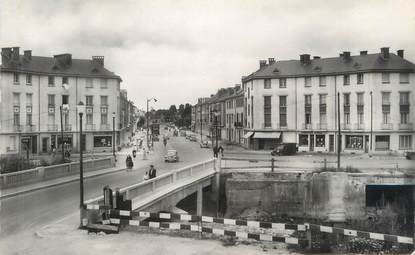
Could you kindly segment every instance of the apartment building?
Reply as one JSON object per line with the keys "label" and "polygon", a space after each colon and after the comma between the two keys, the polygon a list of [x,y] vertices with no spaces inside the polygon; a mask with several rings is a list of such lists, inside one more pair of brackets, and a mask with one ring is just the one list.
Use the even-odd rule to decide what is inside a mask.
{"label": "apartment building", "polygon": [[314,151],[335,152],[338,141],[338,121],[340,121],[341,138],[340,142],[342,151],[352,152],[395,151],[401,152],[413,149],[415,113],[415,84],[414,64],[405,59],[403,50],[398,50],[396,54],[392,53],[385,46],[378,53],[368,54],[367,50],[352,56],[350,52],[343,52],[337,57],[328,58],[312,57],[308,54],[301,55],[299,60],[290,60],[276,61],[272,58],[260,61],[259,69],[248,76],[242,78],[244,94],[244,130],[245,146],[254,149],[269,149],[281,142],[297,143],[300,151]]}
{"label": "apartment building", "polygon": [[112,146],[112,119],[114,115],[116,123],[117,144],[120,144],[120,126],[119,109],[120,86],[121,78],[104,67],[104,56],[95,56],[90,59],[73,59],[71,54],[62,54],[51,57],[33,56],[31,50],[25,50],[23,56],[19,54],[19,47],[2,48],[1,54],[2,60],[0,82],[0,154],[6,154],[28,152],[33,154],[48,153],[54,148],[60,149],[63,143],[70,150],[79,152],[79,118],[76,105],[81,101],[86,105],[86,112],[83,117],[84,148],[89,151],[95,151],[110,150]]}
{"label": "apartment building", "polygon": [[230,95],[224,98],[225,104],[224,102],[225,108],[225,123],[223,129],[222,135],[222,139],[234,144],[243,144],[243,135],[244,137],[243,126],[244,98],[244,94],[242,89],[240,85],[236,85]]}

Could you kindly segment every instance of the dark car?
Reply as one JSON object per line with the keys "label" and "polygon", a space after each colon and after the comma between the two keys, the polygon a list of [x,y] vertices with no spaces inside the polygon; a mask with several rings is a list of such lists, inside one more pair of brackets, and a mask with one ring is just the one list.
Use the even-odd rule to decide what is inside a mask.
{"label": "dark car", "polygon": [[281,143],[283,144],[279,144],[276,148],[271,151],[271,155],[273,156],[280,155],[292,155],[296,154],[297,150],[297,144],[295,143]]}
{"label": "dark car", "polygon": [[415,158],[415,151],[406,151],[404,154],[406,159],[410,160],[414,160]]}

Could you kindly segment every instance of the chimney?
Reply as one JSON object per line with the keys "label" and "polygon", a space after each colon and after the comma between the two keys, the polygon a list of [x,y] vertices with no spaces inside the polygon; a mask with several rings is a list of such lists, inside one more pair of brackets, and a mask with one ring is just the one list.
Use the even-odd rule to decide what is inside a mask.
{"label": "chimney", "polygon": [[404,50],[400,49],[402,50],[397,50],[397,55],[402,58],[404,58]]}
{"label": "chimney", "polygon": [[368,51],[360,51],[360,55],[363,56],[367,55]]}
{"label": "chimney", "polygon": [[104,56],[92,56],[92,59],[93,63],[97,64],[103,67],[104,67]]}
{"label": "chimney", "polygon": [[24,58],[27,60],[31,60],[32,55],[32,51],[30,50],[25,50],[24,53]]}
{"label": "chimney", "polygon": [[306,65],[310,63],[310,55],[308,54],[304,54],[300,55],[300,61],[302,65]]}
{"label": "chimney", "polygon": [[320,59],[320,56],[314,56],[313,59]]}
{"label": "chimney", "polygon": [[56,60],[60,65],[64,67],[69,66],[71,66],[72,62],[72,55],[67,53],[64,54],[54,55],[55,62]]}
{"label": "chimney", "polygon": [[266,60],[260,60],[259,62],[260,66],[260,70],[261,69],[266,66],[267,63]]}
{"label": "chimney", "polygon": [[15,61],[19,61],[19,47],[13,47],[12,59]]}
{"label": "chimney", "polygon": [[381,48],[381,54],[384,59],[389,59],[389,47],[385,47]]}
{"label": "chimney", "polygon": [[343,57],[345,60],[349,60],[350,58],[350,52],[346,51],[343,52]]}
{"label": "chimney", "polygon": [[4,65],[10,61],[12,56],[12,48],[2,48],[1,54],[2,56],[2,64]]}
{"label": "chimney", "polygon": [[275,64],[275,59],[273,58],[268,58],[269,65],[273,64],[274,62]]}

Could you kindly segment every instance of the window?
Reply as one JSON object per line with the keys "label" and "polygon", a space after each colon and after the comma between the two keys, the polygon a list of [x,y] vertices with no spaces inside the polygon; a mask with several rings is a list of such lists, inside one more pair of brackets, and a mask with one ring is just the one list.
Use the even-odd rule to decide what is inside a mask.
{"label": "window", "polygon": [[29,93],[27,93],[26,96],[26,105],[28,106],[32,106],[32,102],[33,94]]}
{"label": "window", "polygon": [[399,100],[400,105],[409,105],[409,92],[399,92],[400,98],[400,102]]}
{"label": "window", "polygon": [[388,135],[383,136],[383,135],[381,136],[376,136],[375,139],[375,150],[389,150],[390,140],[390,136]]}
{"label": "window", "polygon": [[31,126],[32,124],[32,114],[31,113],[27,113],[26,116],[26,124],[27,126]]}
{"label": "window", "polygon": [[16,150],[16,136],[10,136],[9,139],[9,149],[12,151]]}
{"label": "window", "polygon": [[305,105],[310,105],[311,107],[311,99],[312,95],[305,95]]}
{"label": "window", "polygon": [[53,76],[48,76],[48,86],[50,87],[54,87],[55,85],[55,77]]}
{"label": "window", "polygon": [[55,96],[56,95],[50,94],[48,96],[48,103],[49,107],[55,107]]}
{"label": "window", "polygon": [[342,94],[345,96],[343,96],[344,98],[344,105],[346,106],[350,106],[350,95],[351,94],[347,93]]}
{"label": "window", "polygon": [[320,76],[319,79],[319,86],[324,87],[326,86],[326,76]]}
{"label": "window", "polygon": [[345,112],[344,115],[344,123],[346,124],[350,124],[350,113],[349,112]]}
{"label": "window", "polygon": [[358,124],[360,125],[364,124],[364,113],[362,112],[358,112],[358,117],[357,115],[358,119]]}
{"label": "window", "polygon": [[94,147],[111,147],[112,145],[112,136],[94,136]]}
{"label": "window", "polygon": [[62,84],[69,84],[68,81],[68,77],[62,77]]}
{"label": "window", "polygon": [[62,104],[69,104],[69,95],[62,95]]}
{"label": "window", "polygon": [[311,87],[311,77],[305,77],[305,87]]}
{"label": "window", "polygon": [[18,106],[20,106],[20,93],[13,93],[13,105]]}
{"label": "window", "polygon": [[409,118],[409,112],[400,112],[400,123],[403,124],[408,124]]}
{"label": "window", "polygon": [[402,83],[409,83],[409,73],[400,73],[399,76],[399,82]]}
{"label": "window", "polygon": [[347,135],[345,136],[346,142],[346,148],[349,149],[355,149],[362,150],[363,148],[363,136],[355,135]]}
{"label": "window", "polygon": [[101,124],[108,124],[108,114],[104,113],[106,114],[102,113],[101,116]]}
{"label": "window", "polygon": [[86,96],[86,106],[93,106],[93,96]]}
{"label": "window", "polygon": [[13,76],[13,80],[14,84],[19,84],[19,73],[14,73]]}
{"label": "window", "polygon": [[316,147],[325,147],[325,135],[316,135]]}
{"label": "window", "polygon": [[299,135],[299,146],[308,146],[308,140],[309,136],[307,135]]}
{"label": "window", "polygon": [[279,106],[280,120],[279,118],[280,127],[287,127],[287,96],[280,96],[279,99]]}
{"label": "window", "polygon": [[357,84],[363,84],[364,82],[364,74],[362,73],[358,73],[357,76]]}
{"label": "window", "polygon": [[359,92],[355,95],[357,95],[357,105],[364,105],[364,94],[363,92]]}
{"label": "window", "polygon": [[86,87],[89,88],[93,88],[93,82],[92,78],[86,78]]}
{"label": "window", "polygon": [[383,84],[387,84],[390,83],[390,73],[382,73],[382,82]]}
{"label": "window", "polygon": [[321,125],[322,124],[327,124],[327,114],[326,116],[327,108],[327,103],[326,105],[327,95],[325,94],[320,94],[319,97],[320,108],[319,106],[320,113],[320,128],[324,128]]}
{"label": "window", "polygon": [[264,79],[264,89],[271,89],[271,79]]}
{"label": "window", "polygon": [[55,114],[48,114],[48,124],[51,125],[55,125]]}
{"label": "window", "polygon": [[26,83],[27,85],[31,85],[32,83],[32,75],[30,74],[26,74]]}
{"label": "window", "polygon": [[86,124],[88,125],[92,125],[93,123],[93,114],[86,114]]}
{"label": "window", "polygon": [[108,106],[108,96],[101,96],[101,106]]}
{"label": "window", "polygon": [[389,120],[390,112],[385,112],[387,111],[383,112],[382,116],[383,122],[381,123],[385,124],[388,124],[389,122]]}
{"label": "window", "polygon": [[350,75],[344,75],[343,77],[344,85],[349,85],[350,83]]}
{"label": "window", "polygon": [[382,105],[390,105],[390,92],[382,92]]}
{"label": "window", "polygon": [[271,96],[264,96],[264,127],[271,127]]}
{"label": "window", "polygon": [[103,89],[107,89],[108,87],[107,83],[107,79],[103,78],[101,78],[100,83],[100,88]]}
{"label": "window", "polygon": [[[311,112],[307,112],[306,114],[305,112],[305,124],[307,125],[311,125]],[[308,128],[307,126],[306,128]]]}
{"label": "window", "polygon": [[400,135],[399,138],[399,149],[412,149],[412,136],[410,135]]}
{"label": "window", "polygon": [[14,113],[13,124],[15,126],[19,126],[20,124],[20,114],[18,113]]}
{"label": "window", "polygon": [[279,87],[282,88],[286,88],[286,82],[287,82],[286,78],[280,78],[279,81]]}
{"label": "window", "polygon": [[326,102],[327,94],[320,94],[319,97],[320,105],[324,105],[322,106],[326,107]]}

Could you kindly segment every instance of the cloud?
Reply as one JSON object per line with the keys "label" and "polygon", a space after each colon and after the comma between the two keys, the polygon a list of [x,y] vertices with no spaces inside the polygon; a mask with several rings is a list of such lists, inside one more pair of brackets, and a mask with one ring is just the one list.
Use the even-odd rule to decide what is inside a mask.
{"label": "cloud", "polygon": [[258,66],[258,60],[273,57],[278,60],[295,59],[303,53],[325,57],[337,56],[339,52],[347,50],[355,54],[360,50],[379,51],[379,47],[390,46],[392,51],[404,47],[408,60],[415,60],[415,37],[414,1],[409,0],[359,1],[322,0],[308,1],[293,0],[289,1],[265,0],[260,1],[238,0],[212,0],[208,1],[188,0],[119,1],[101,0],[68,0],[64,1],[44,0],[3,0],[0,12],[0,45],[19,46],[33,50],[33,54],[49,56],[64,52],[72,53],[75,58],[89,58],[93,55],[105,55],[106,67],[123,77],[123,86],[138,106],[145,107],[145,97],[158,96],[157,107],[167,107],[172,104],[196,102],[197,97],[208,96],[220,88],[240,83],[241,77],[255,71]]}

